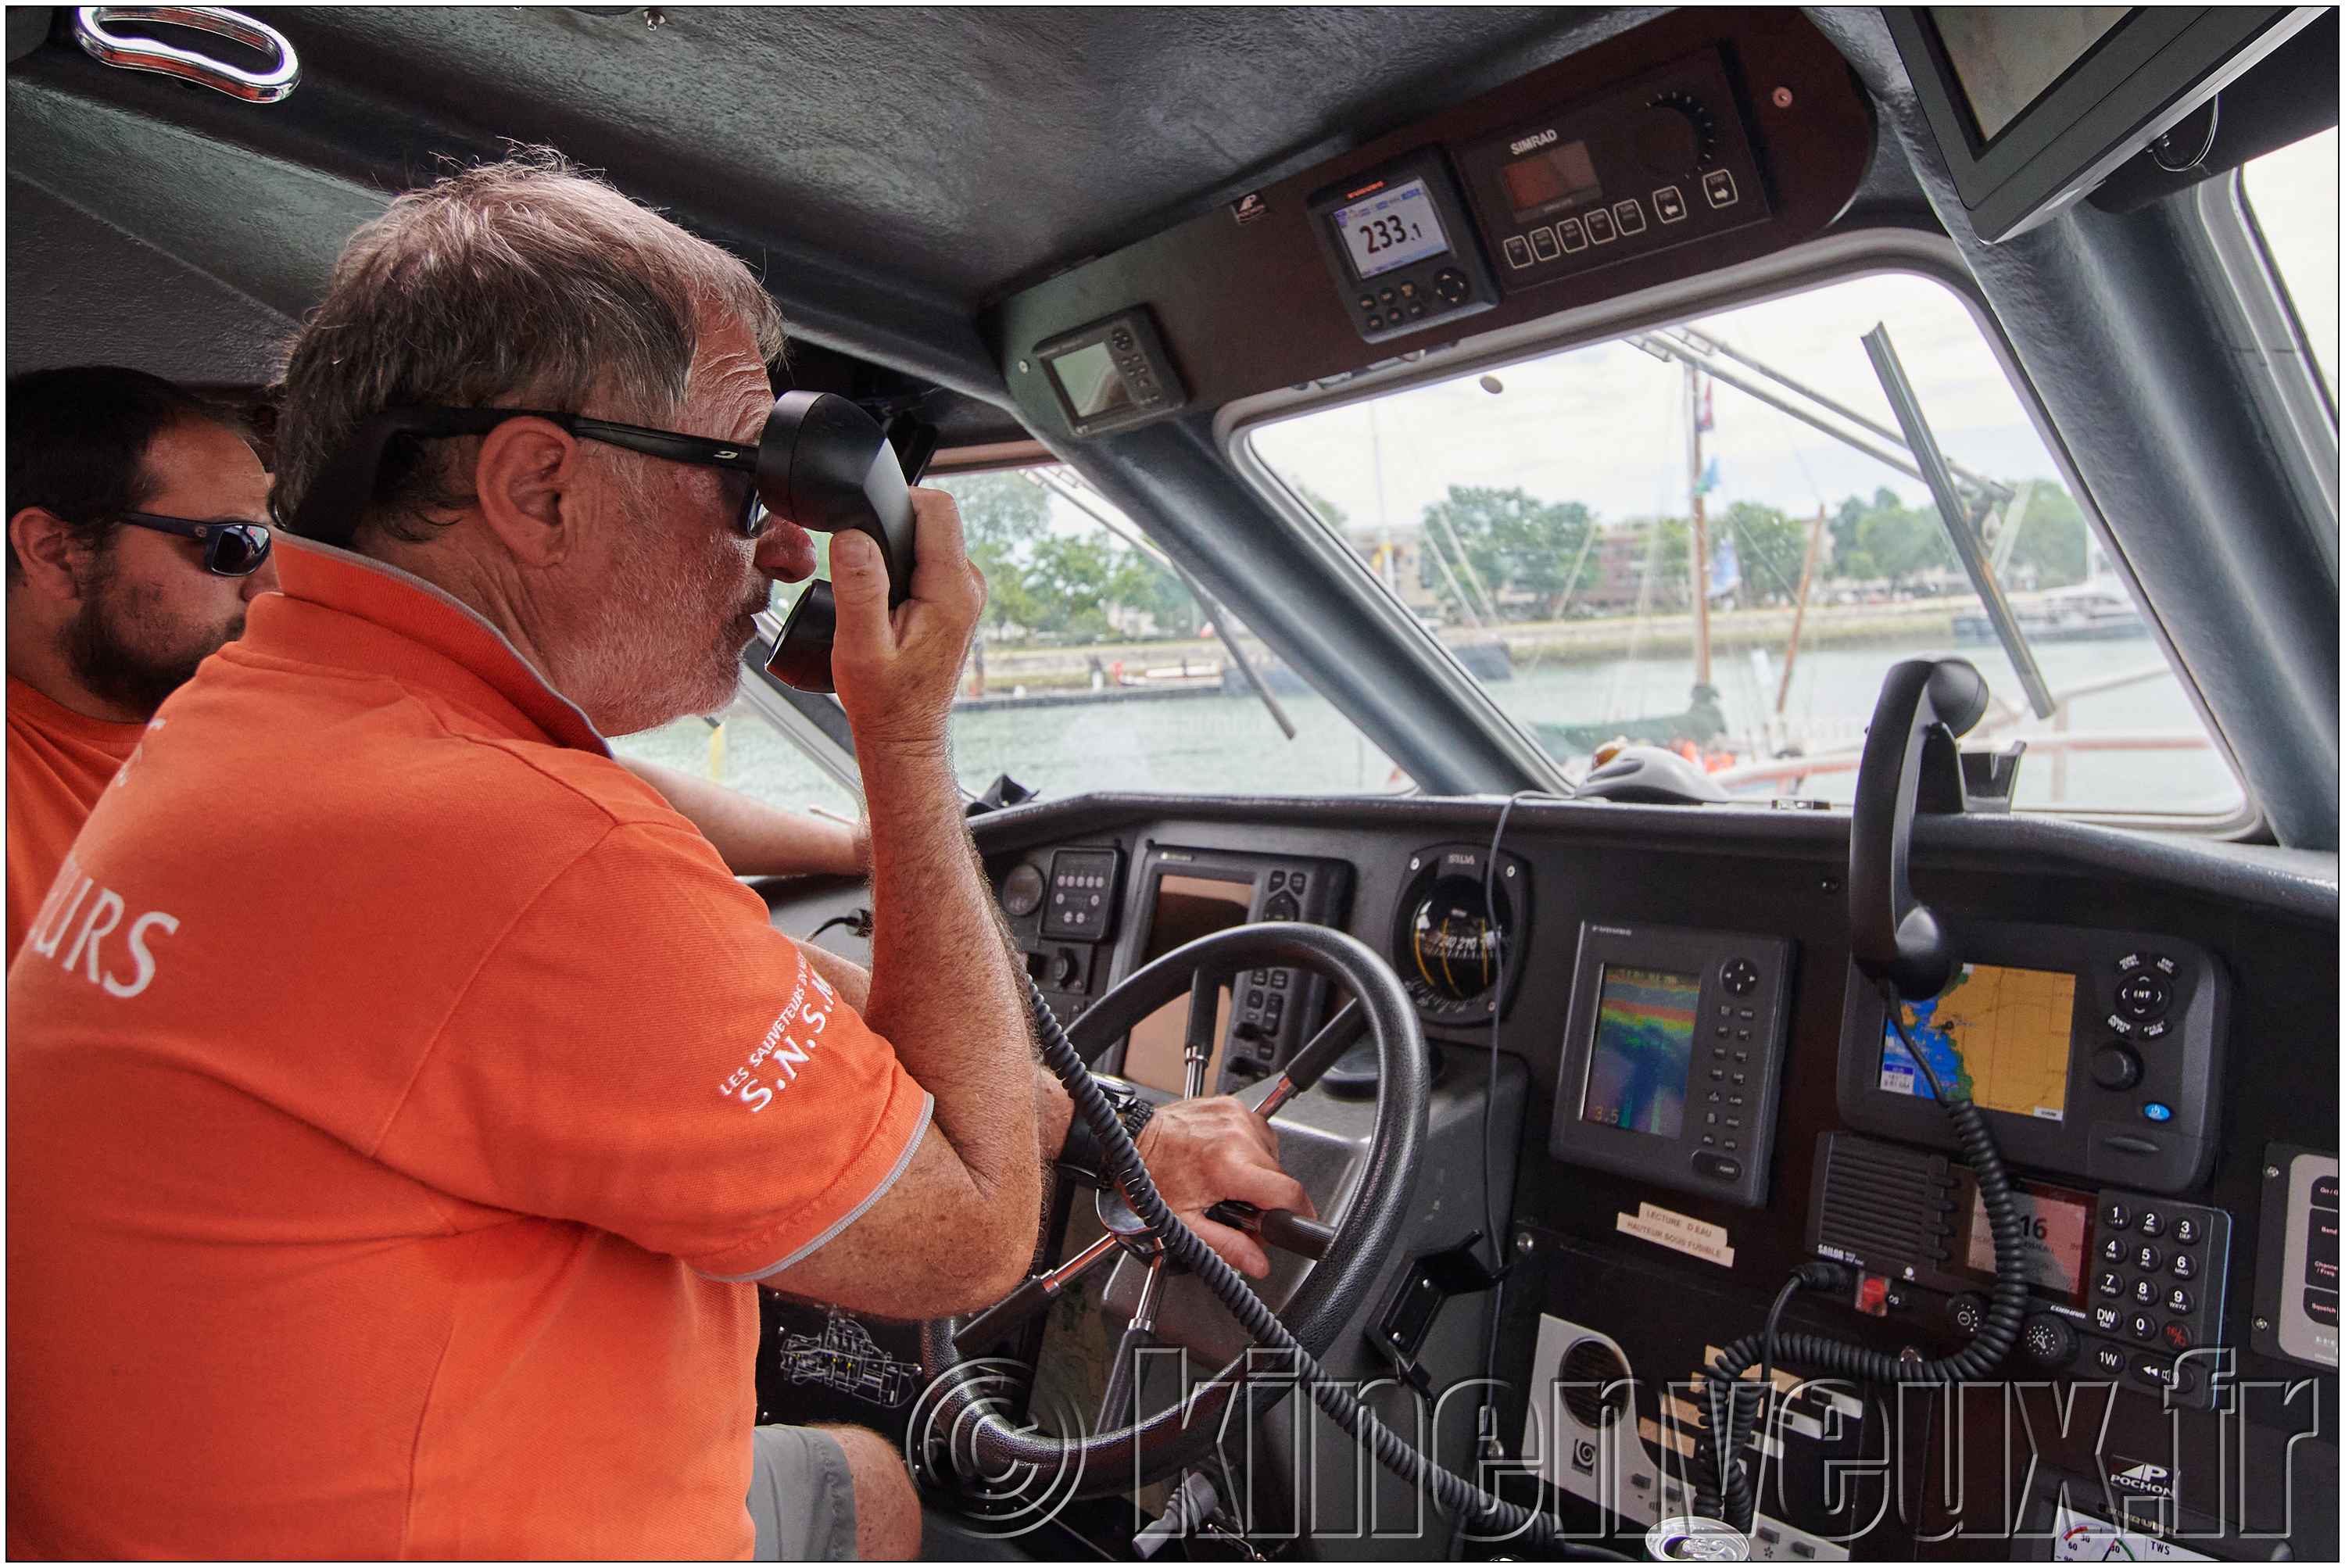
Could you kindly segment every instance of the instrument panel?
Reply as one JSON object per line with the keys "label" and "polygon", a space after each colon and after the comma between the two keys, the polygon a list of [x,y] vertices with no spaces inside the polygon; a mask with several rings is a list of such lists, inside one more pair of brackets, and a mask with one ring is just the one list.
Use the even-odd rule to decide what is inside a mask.
{"label": "instrument panel", "polygon": [[[1014,937],[1061,1011],[1075,1011],[1165,946],[1181,918],[1167,896],[1219,896],[1222,921],[1311,918],[1379,948],[1408,983],[1448,1088],[1478,1094],[1492,1046],[1527,1067],[1512,1191],[1497,1195],[1515,1266],[1498,1307],[1495,1366],[1502,1383],[1544,1386],[1538,1347],[1607,1357],[1634,1385],[1635,1420],[1587,1436],[1593,1461],[1671,1485],[1660,1390],[1764,1320],[1774,1289],[1803,1261],[1836,1260],[1856,1282],[1844,1296],[1800,1298],[1785,1321],[1887,1354],[1950,1355],[1978,1331],[1995,1273],[1972,1176],[1847,958],[1846,815],[1567,802],[1518,802],[1494,858],[1495,804],[1458,801],[1310,802],[1120,797],[1021,809],[976,827]],[[1954,1044],[2017,1183],[2032,1236],[2023,1335],[1996,1377],[2109,1390],[2094,1431],[2038,1437],[2037,1472],[2094,1478],[2103,1449],[2140,1458],[2208,1423],[2244,1420],[2259,1486],[2307,1485],[2305,1431],[2330,1441],[2333,1392],[2305,1428],[2297,1405],[2227,1417],[2229,1380],[2334,1379],[2336,911],[2332,872],[2310,865],[2264,877],[2221,847],[2144,841],[2036,820],[1936,820],[1914,847],[1914,885],[1971,938],[1968,981],[1905,1020],[1924,1051]],[[1762,1521],[1779,1542],[1827,1543],[1848,1529],[1804,1467],[1881,1451],[1880,1410],[1818,1404],[1822,1441],[1786,1433],[1786,1493]],[[1284,1055],[1335,999],[1288,997],[1267,1063],[1254,1038],[1274,985],[1245,975],[1229,993],[1217,1082],[1241,1089]],[[2187,1110],[2212,1157],[2105,1164],[2096,1138],[2173,1126]],[[1044,938],[1043,910],[1070,876],[1112,912],[1086,942]],[[1595,1501],[1605,1476],[1524,1452],[1567,1496],[1628,1519],[1669,1499]],[[1459,1232],[1482,1225],[1470,1172],[1426,1178]],[[1731,1180],[1696,1172],[1697,1157],[1726,1158],[1723,1096],[1746,1094]],[[1914,1549],[1949,1525],[1942,1499],[1887,1529]],[[2243,1505],[2180,1498],[2171,1516],[2232,1521]],[[1516,1392],[1498,1400],[1498,1431],[1528,1431],[1530,1406]],[[2142,1064],[2126,1084],[2107,1055],[2119,1044]],[[1999,1468],[2005,1456],[1983,1447],[1966,1462]],[[1885,1535],[1857,1554],[1900,1554]],[[2117,1517],[2070,1497],[2078,1518]]]}

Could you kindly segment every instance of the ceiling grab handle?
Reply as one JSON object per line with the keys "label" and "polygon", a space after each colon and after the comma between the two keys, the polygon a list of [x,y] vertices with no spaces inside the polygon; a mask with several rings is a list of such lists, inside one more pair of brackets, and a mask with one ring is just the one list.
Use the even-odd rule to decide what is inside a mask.
{"label": "ceiling grab handle", "polygon": [[[275,29],[243,14],[224,7],[194,5],[100,5],[76,8],[75,36],[85,52],[104,64],[122,68],[167,75],[256,104],[276,103],[289,97],[300,81],[300,64],[291,43]],[[118,34],[109,30],[112,24],[135,22],[174,25],[220,36],[271,56],[273,65],[258,73],[157,39]]]}

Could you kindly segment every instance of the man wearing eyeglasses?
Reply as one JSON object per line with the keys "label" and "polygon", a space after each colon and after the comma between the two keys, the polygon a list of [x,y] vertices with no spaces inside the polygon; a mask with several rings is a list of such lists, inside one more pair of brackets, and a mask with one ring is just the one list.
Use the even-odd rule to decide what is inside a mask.
{"label": "man wearing eyeglasses", "polygon": [[162,699],[187,681],[208,655],[241,634],[251,597],[277,586],[269,548],[268,477],[250,446],[210,407],[162,378],[115,366],[28,372],[7,382],[7,779],[6,956],[12,960],[93,804],[139,740]]}
{"label": "man wearing eyeglasses", "polygon": [[[892,613],[878,550],[858,535],[833,540],[838,633],[831,666],[864,769],[877,928],[870,972],[785,940],[693,826],[610,759],[602,739],[724,705],[771,582],[812,572],[808,535],[752,506],[736,459],[760,441],[783,323],[746,267],[545,155],[458,175],[403,198],[354,239],[290,356],[277,452],[281,501],[312,536],[279,538],[282,592],[255,605],[247,636],[205,664],[98,805],[8,980],[8,1321],[12,1556],[910,1556],[920,1522],[900,1457],[872,1433],[753,1429],[756,1282],[861,1312],[926,1319],[987,1307],[1022,1278],[1037,1235],[1041,1159],[1066,1137],[1068,1102],[1033,1063],[1024,991],[963,820],[945,723],[983,595],[949,496],[920,491],[911,597]],[[1201,1216],[1219,1197],[1309,1211],[1265,1125],[1224,1097],[1167,1108],[1139,1136],[1165,1200],[1241,1268],[1266,1271],[1258,1244]],[[363,469],[344,514],[311,523],[302,499],[340,463]],[[343,456],[388,419],[408,433],[352,461]]]}

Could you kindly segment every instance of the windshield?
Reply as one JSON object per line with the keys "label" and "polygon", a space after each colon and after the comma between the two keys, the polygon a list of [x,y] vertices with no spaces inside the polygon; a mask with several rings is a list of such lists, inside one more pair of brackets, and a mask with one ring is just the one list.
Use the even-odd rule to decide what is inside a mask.
{"label": "windshield", "polygon": [[[1963,300],[1926,278],[1885,273],[1289,419],[1250,432],[1254,452],[1576,779],[1614,742],[1658,743],[1700,762],[1731,793],[1847,801],[1871,707],[1892,663],[1954,652],[1977,663],[1996,699],[1970,742],[2027,739],[2016,799],[2020,806],[2234,818],[2244,798]],[[2042,681],[2033,703],[1908,448],[1863,337],[1881,326],[1952,471],[1953,496]]]}

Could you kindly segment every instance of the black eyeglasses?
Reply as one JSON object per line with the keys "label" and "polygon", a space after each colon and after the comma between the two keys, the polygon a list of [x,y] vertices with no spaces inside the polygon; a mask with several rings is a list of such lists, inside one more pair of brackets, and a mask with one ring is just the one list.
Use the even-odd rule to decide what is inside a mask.
{"label": "black eyeglasses", "polygon": [[763,533],[769,516],[758,493],[759,443],[726,441],[614,423],[572,412],[504,408],[416,407],[389,411],[362,423],[310,486],[289,526],[299,535],[338,545],[346,545],[372,494],[385,447],[396,437],[444,438],[485,433],[508,420],[526,417],[546,420],[571,434],[669,461],[718,468],[734,525],[743,536],[755,539]]}
{"label": "black eyeglasses", "polygon": [[261,524],[228,522],[200,522],[146,513],[117,514],[117,521],[136,526],[199,540],[205,544],[203,565],[207,572],[230,578],[245,577],[258,570],[268,559],[272,546],[270,529]]}

